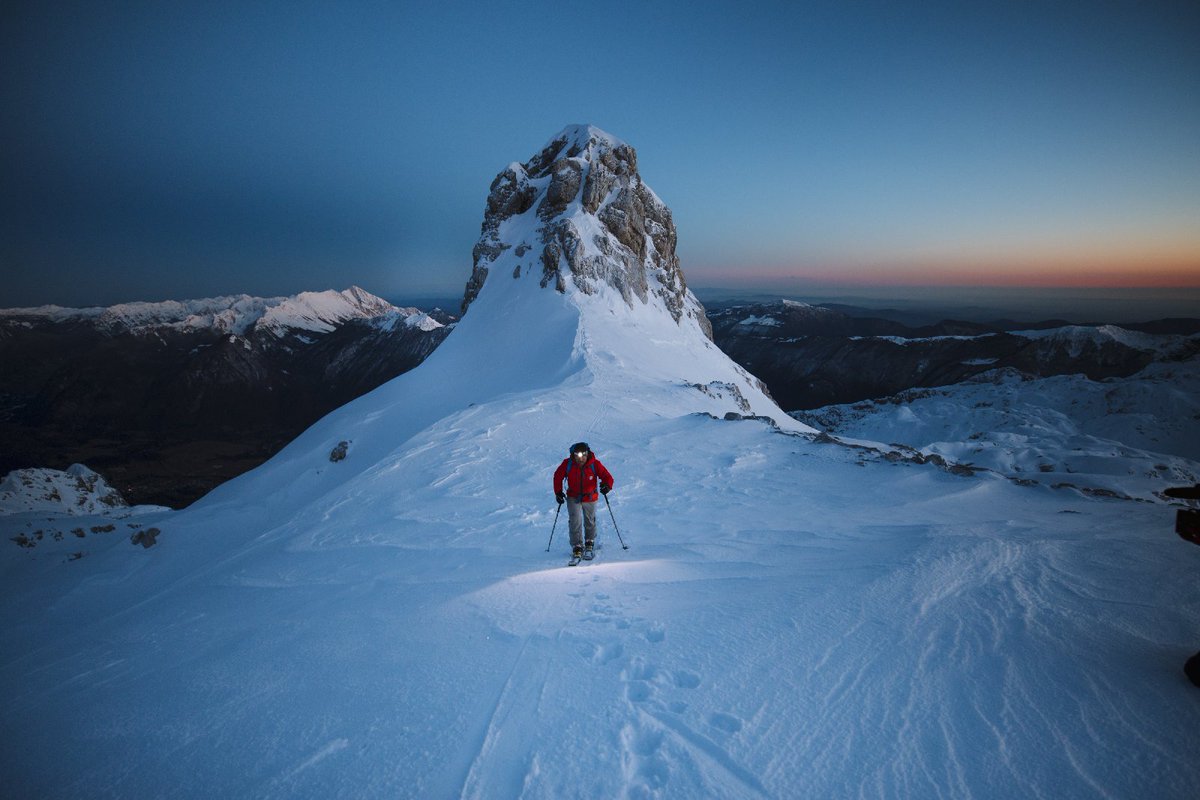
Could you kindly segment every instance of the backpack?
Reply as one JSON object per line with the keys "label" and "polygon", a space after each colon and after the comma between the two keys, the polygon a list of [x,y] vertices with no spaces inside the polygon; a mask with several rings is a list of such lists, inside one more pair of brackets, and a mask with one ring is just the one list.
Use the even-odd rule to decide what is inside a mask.
{"label": "backpack", "polygon": [[[598,474],[596,467],[597,458],[595,453],[588,447],[587,451],[591,457],[585,465],[580,469],[588,469],[589,467],[597,481],[597,488],[602,481]],[[569,476],[576,463],[572,454],[581,447],[587,447],[586,443],[578,443],[573,445],[566,460],[567,464],[566,475]],[[582,490],[583,484],[582,477],[581,475],[580,486]]]}

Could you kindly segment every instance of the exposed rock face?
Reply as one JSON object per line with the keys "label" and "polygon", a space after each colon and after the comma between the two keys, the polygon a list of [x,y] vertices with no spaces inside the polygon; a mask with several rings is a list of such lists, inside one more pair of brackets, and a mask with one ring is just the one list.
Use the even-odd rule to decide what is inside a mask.
{"label": "exposed rock face", "polygon": [[614,287],[629,304],[660,302],[677,322],[694,321],[711,340],[711,329],[701,306],[688,291],[676,254],[676,233],[670,210],[642,180],[638,172],[636,152],[631,146],[592,126],[568,126],[527,162],[510,164],[491,184],[480,239],[473,251],[474,269],[466,287],[462,309],[465,313],[500,260],[505,262],[501,273],[519,279],[532,273],[542,287],[567,292],[568,282],[584,294],[595,294],[603,285]]}

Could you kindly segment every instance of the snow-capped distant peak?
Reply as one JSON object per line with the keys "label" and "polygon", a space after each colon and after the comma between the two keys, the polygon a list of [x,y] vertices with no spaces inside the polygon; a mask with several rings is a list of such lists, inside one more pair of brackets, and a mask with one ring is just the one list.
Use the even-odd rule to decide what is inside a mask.
{"label": "snow-capped distant peak", "polygon": [[[352,319],[372,319],[398,313],[399,309],[357,286],[342,291],[304,292],[294,296],[265,298],[239,295],[175,301],[125,303],[102,308],[73,309],[54,306],[0,311],[0,315],[29,321],[40,320],[51,322],[89,321],[104,330],[114,333],[132,332],[139,333],[163,329],[190,331],[210,328],[224,334],[243,336],[256,326],[279,335],[288,329],[327,332]],[[429,324],[418,319],[417,326]],[[410,313],[421,313],[411,308]]]}
{"label": "snow-capped distant peak", "polygon": [[369,319],[394,313],[398,310],[388,302],[357,287],[352,287],[344,291],[304,292],[267,308],[257,323],[258,327],[277,332],[293,329],[328,332],[350,319]]}

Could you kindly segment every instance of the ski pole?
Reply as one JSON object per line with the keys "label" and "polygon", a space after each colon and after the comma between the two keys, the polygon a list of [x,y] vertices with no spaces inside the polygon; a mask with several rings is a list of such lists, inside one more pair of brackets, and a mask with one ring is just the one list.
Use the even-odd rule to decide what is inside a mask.
{"label": "ski pole", "polygon": [[611,517],[619,540],[624,550],[628,550],[630,548],[624,542],[618,527],[609,502],[606,493],[603,495]]}
{"label": "ski pole", "polygon": [[549,552],[550,548],[553,538],[557,522],[558,517],[561,510],[562,504],[560,503],[557,508],[550,538],[545,552]]}

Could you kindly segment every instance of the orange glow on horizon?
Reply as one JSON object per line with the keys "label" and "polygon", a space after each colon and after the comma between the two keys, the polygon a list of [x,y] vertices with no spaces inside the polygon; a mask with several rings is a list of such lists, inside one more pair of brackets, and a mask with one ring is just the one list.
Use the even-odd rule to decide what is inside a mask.
{"label": "orange glow on horizon", "polygon": [[735,279],[750,282],[789,280],[825,284],[868,287],[904,287],[937,286],[943,287],[1056,288],[1200,288],[1200,256],[1182,263],[1173,259],[1124,259],[1120,262],[1063,260],[1058,259],[1010,261],[993,263],[936,261],[924,264],[898,263],[849,264],[837,267],[773,266],[747,266],[730,269],[705,268],[685,269],[691,281]]}

